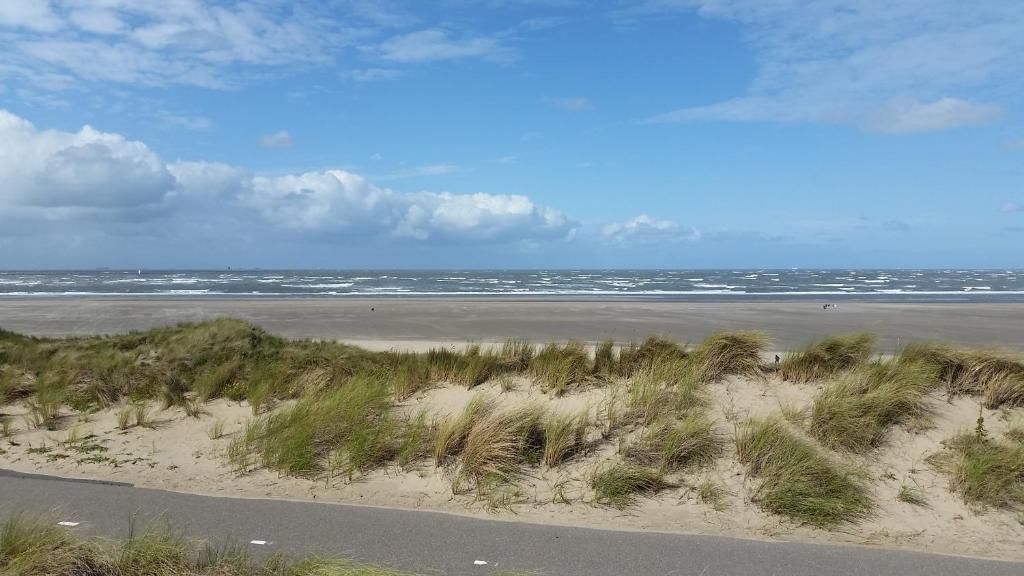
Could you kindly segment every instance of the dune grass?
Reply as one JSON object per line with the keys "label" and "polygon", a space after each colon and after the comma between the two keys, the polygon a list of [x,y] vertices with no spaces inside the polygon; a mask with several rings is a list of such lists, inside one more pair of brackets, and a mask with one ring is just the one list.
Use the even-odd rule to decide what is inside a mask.
{"label": "dune grass", "polygon": [[982,433],[968,433],[964,432],[944,442],[945,449],[928,460],[948,475],[950,490],[972,505],[1005,508],[1019,508],[1024,506],[1024,444],[1013,438],[995,440]]}
{"label": "dune grass", "polygon": [[552,391],[556,394],[563,394],[571,387],[582,383],[590,376],[590,360],[588,352],[580,342],[570,342],[563,345],[552,343],[545,346],[530,360],[529,371],[545,388]]}
{"label": "dune grass", "polygon": [[96,538],[85,539],[58,525],[50,517],[18,515],[11,518],[0,527],[0,572],[6,576],[402,576],[398,571],[336,559],[312,557],[293,562],[278,554],[272,555],[264,563],[258,563],[247,555],[243,547],[228,544],[217,547],[190,541],[179,532],[166,526],[156,525],[136,534],[132,532],[126,542],[116,543]]}
{"label": "dune grass", "polygon": [[897,495],[897,500],[906,503],[916,506],[927,507],[928,503],[925,493],[920,487],[902,484]]}
{"label": "dune grass", "polygon": [[768,512],[784,516],[794,521],[822,528],[832,528],[842,524],[858,522],[868,517],[872,512],[874,505],[862,475],[830,458],[824,451],[795,433],[779,417],[761,420],[750,420],[737,429],[736,446],[739,460],[747,466],[748,473],[762,481],[755,490],[754,501]]}
{"label": "dune grass", "polygon": [[480,488],[487,488],[514,483],[521,474],[524,466],[538,463],[543,456],[544,444],[544,420],[546,416],[544,409],[536,405],[528,405],[506,412],[492,413],[480,419],[468,430],[460,453],[461,459],[452,483],[453,491],[457,493],[470,485]]}
{"label": "dune grass", "polygon": [[715,431],[713,423],[700,413],[694,412],[679,421],[666,421],[648,430],[635,442],[625,449],[626,458],[637,463],[648,466],[656,466],[664,472],[672,472],[683,468],[707,466],[713,463],[723,450],[723,441]]}
{"label": "dune grass", "polygon": [[936,370],[923,363],[896,359],[862,366],[845,374],[837,381],[829,384],[816,396],[808,418],[808,430],[813,437],[829,448],[862,453],[881,444],[891,426],[915,419],[919,421],[929,417],[929,406],[925,394],[936,385]]}
{"label": "dune grass", "polygon": [[847,370],[867,361],[873,353],[876,337],[872,334],[864,332],[846,335],[833,336],[811,344],[787,355],[778,366],[778,373],[783,379],[799,382],[805,382],[832,377],[842,371]]}
{"label": "dune grass", "polygon": [[558,466],[584,448],[587,431],[590,425],[588,412],[584,411],[577,414],[548,414],[543,426],[544,444],[542,460],[545,465],[549,467]]}
{"label": "dune grass", "polygon": [[641,344],[631,343],[620,350],[615,371],[621,376],[629,378],[642,371],[659,370],[664,364],[677,364],[688,357],[686,347],[666,338],[657,336],[648,336]]}
{"label": "dune grass", "polygon": [[294,476],[316,477],[328,470],[342,471],[349,475],[381,466],[397,458],[407,423],[396,417],[392,410],[391,390],[386,380],[375,375],[357,375],[338,388],[303,397],[294,406],[251,420],[243,436],[233,440],[228,451],[229,459],[241,471],[264,466]]}
{"label": "dune grass", "polygon": [[702,388],[693,377],[688,363],[684,360],[676,361],[648,367],[636,373],[629,379],[613,388],[606,403],[607,431],[612,432],[625,426],[636,425],[649,425],[660,419],[682,414],[703,403]]}
{"label": "dune grass", "polygon": [[652,495],[664,489],[672,486],[659,471],[627,463],[618,462],[595,470],[591,475],[590,484],[594,492],[596,503],[622,509],[628,508],[636,504],[640,495]]}
{"label": "dune grass", "polygon": [[1015,406],[1024,406],[1024,362],[998,351],[959,349],[936,343],[909,345],[902,350],[900,357],[923,363],[933,367],[938,373],[938,377],[946,386],[950,396],[962,394],[981,395],[985,406],[989,408],[995,408],[1002,405]]}
{"label": "dune grass", "polygon": [[434,446],[434,465],[451,470],[453,491],[458,493],[471,486],[483,491],[515,483],[526,468],[543,463],[550,467],[557,466],[584,448],[589,421],[586,413],[574,414],[551,413],[540,405],[533,404],[498,412],[494,399],[479,394],[472,399],[463,412],[444,421],[439,427]]}
{"label": "dune grass", "polygon": [[694,378],[701,383],[708,383],[718,381],[725,377],[735,375],[759,379],[764,377],[761,355],[768,341],[767,335],[763,332],[751,331],[736,331],[734,332],[719,332],[706,338],[692,354]]}

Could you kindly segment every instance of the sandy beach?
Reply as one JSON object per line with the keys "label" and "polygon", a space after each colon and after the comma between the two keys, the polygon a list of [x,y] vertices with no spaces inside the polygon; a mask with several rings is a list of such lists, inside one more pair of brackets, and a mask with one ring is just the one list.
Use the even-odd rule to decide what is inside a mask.
{"label": "sandy beach", "polygon": [[609,338],[624,342],[656,334],[684,342],[696,342],[720,329],[765,329],[773,339],[772,347],[781,352],[830,335],[866,330],[877,333],[882,350],[891,350],[906,342],[936,340],[965,345],[1024,350],[1024,305],[1012,303],[905,303],[843,302],[834,310],[824,311],[820,301],[685,302],[628,300],[393,298],[314,299],[310,298],[43,298],[35,299],[0,299],[0,328],[40,336],[111,334],[226,316],[247,320],[283,337],[341,340],[377,349],[421,349],[437,342],[501,342],[509,338],[523,338],[536,342],[577,340],[590,343]]}

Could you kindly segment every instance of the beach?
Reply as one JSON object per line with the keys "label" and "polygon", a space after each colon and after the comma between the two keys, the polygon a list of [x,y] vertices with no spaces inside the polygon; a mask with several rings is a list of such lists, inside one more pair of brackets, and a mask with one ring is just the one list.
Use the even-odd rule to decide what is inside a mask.
{"label": "beach", "polygon": [[826,336],[867,330],[878,334],[880,349],[892,351],[902,343],[935,340],[970,346],[1024,350],[1024,304],[983,302],[955,303],[840,302],[834,310],[823,310],[826,300],[774,301],[688,302],[609,299],[524,298],[510,296],[499,298],[168,298],[0,298],[0,328],[37,336],[59,336],[112,334],[227,316],[246,320],[282,337],[339,340],[377,349],[422,349],[438,343],[501,342],[509,338],[524,338],[536,343],[573,340],[595,342],[611,338],[618,342],[638,341],[653,333],[684,342],[697,342],[718,330],[753,329],[769,332],[772,350],[785,351]]}

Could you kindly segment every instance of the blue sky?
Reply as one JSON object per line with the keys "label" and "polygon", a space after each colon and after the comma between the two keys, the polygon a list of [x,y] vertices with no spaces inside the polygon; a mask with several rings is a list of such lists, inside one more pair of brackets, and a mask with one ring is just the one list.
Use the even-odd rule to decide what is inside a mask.
{"label": "blue sky", "polygon": [[907,0],[896,3],[865,1],[654,0],[590,2],[568,0],[330,1],[251,1],[3,0],[0,11],[0,268],[98,267],[1023,267],[1024,241],[1024,4],[1003,1]]}

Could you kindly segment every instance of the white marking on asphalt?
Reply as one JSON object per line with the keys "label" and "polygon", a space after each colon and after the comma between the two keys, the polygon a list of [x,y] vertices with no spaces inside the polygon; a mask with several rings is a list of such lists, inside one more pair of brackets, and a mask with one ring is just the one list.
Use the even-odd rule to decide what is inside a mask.
{"label": "white marking on asphalt", "polygon": [[79,525],[80,523],[79,522],[61,521],[57,525],[63,526],[74,527]]}
{"label": "white marking on asphalt", "polygon": [[257,545],[266,545],[268,541],[262,540],[252,540],[251,539],[250,544]]}
{"label": "white marking on asphalt", "polygon": [[488,563],[488,562],[481,560],[475,560],[474,563],[474,565],[487,565]]}

